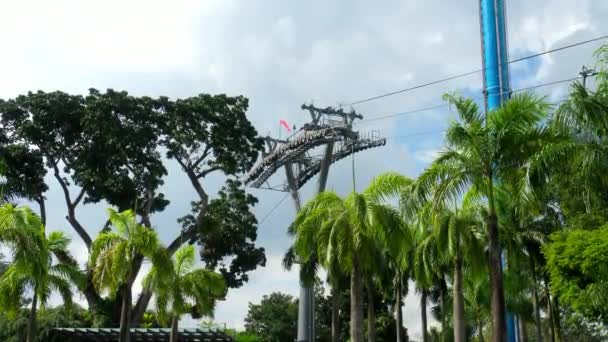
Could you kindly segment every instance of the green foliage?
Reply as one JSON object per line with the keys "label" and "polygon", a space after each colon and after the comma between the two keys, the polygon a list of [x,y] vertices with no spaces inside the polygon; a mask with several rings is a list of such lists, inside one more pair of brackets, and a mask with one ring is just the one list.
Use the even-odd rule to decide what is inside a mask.
{"label": "green foliage", "polygon": [[245,326],[247,331],[259,337],[261,341],[273,342],[294,341],[296,337],[297,323],[298,303],[292,296],[276,292],[269,295],[264,295],[259,305],[250,303],[247,315],[245,319]]}
{"label": "green foliage", "polygon": [[46,172],[43,166],[43,160],[42,153],[27,146],[22,144],[0,144],[0,162],[4,165],[0,174],[5,178],[4,183],[0,190],[0,194],[9,198],[21,197],[38,201],[42,200],[41,196],[48,188],[44,180]]}
{"label": "green foliage", "polygon": [[108,209],[110,222],[115,231],[102,232],[94,241],[90,253],[89,265],[93,271],[93,281],[99,290],[109,289],[110,295],[116,294],[119,288],[124,285],[131,286],[134,279],[133,269],[137,258],[141,256],[150,259],[155,266],[166,270],[170,269],[167,264],[165,252],[160,245],[156,232],[137,223],[133,212],[129,210],[119,213],[112,209]]}
{"label": "green foliage", "polygon": [[0,207],[0,241],[9,247],[13,256],[13,260],[4,271],[0,279],[0,303],[5,310],[10,313],[18,308],[21,296],[28,288],[33,290],[41,305],[45,305],[52,291],[56,291],[63,297],[64,303],[68,306],[72,304],[72,284],[81,285],[85,279],[75,263],[53,262],[53,258],[69,256],[67,249],[70,240],[61,232],[55,231],[46,236],[44,227],[37,216],[27,207],[15,207],[10,204]]}
{"label": "green foliage", "polygon": [[227,329],[226,332],[229,336],[234,337],[236,342],[263,342],[258,336],[252,333],[245,331],[236,331],[233,329]]}
{"label": "green foliage", "polygon": [[70,240],[61,232],[56,231],[46,234],[44,226],[38,217],[27,207],[16,207],[10,204],[6,204],[0,207],[0,242],[9,248],[13,257],[12,261],[6,268],[0,277],[0,306],[8,317],[12,319],[17,315],[22,304],[22,296],[27,290],[31,290],[33,294],[27,335],[30,339],[34,337],[38,305],[45,307],[52,291],[58,292],[67,308],[72,306],[72,285],[81,286],[84,282],[84,276],[80,271],[67,250]]}
{"label": "green foliage", "polygon": [[[68,308],[61,306],[46,309],[39,312],[36,337],[35,341],[46,342],[78,342],[75,340],[71,340],[64,337],[56,337],[51,331],[57,327],[63,327],[82,328],[91,327],[93,323],[93,319],[89,311],[75,304]],[[16,317],[10,318],[4,313],[0,313],[0,340],[8,342],[22,342],[25,338],[25,329],[27,324],[28,310],[22,309],[17,312]]]}
{"label": "green foliage", "polygon": [[539,150],[545,142],[554,140],[554,134],[543,127],[543,122],[550,106],[544,99],[527,93],[514,96],[501,107],[489,113],[486,117],[473,100],[450,95],[445,98],[456,108],[460,120],[452,122],[446,134],[447,147],[439,156],[420,176],[417,182],[416,193],[424,200],[432,195],[434,204],[441,207],[454,202],[472,186],[490,201],[490,206],[494,206],[492,180],[499,180],[505,178]]}
{"label": "green foliage", "polygon": [[551,242],[545,246],[543,250],[547,259],[547,265],[551,278],[551,289],[558,296],[562,303],[569,305],[576,311],[587,317],[608,323],[608,311],[605,304],[608,300],[608,223],[596,229],[592,230],[575,229],[558,232],[551,235]]}
{"label": "green foliage", "polygon": [[260,338],[253,334],[251,334],[247,332],[238,332],[236,336],[236,342],[262,342],[262,340]]}
{"label": "green foliage", "polygon": [[163,265],[154,265],[144,280],[144,286],[150,289],[156,296],[156,304],[158,317],[161,323],[167,324],[173,316],[179,318],[184,314],[190,312],[194,309],[199,315],[209,317],[213,316],[216,301],[224,296],[226,291],[225,282],[221,275],[206,269],[194,269],[195,251],[193,246],[188,245],[181,248],[175,253],[172,262],[172,266],[169,270]]}
{"label": "green foliage", "polygon": [[[260,335],[254,330],[249,328],[249,323],[253,327],[262,327],[266,331],[264,327],[279,328],[283,331],[275,333],[294,338],[279,341],[294,341],[296,332],[297,310],[298,309],[297,300],[290,296],[280,293],[273,293],[264,297],[259,305],[251,304],[246,321],[247,331],[242,335],[247,335],[253,341],[276,341],[266,335]],[[377,342],[383,342],[395,341],[395,335],[396,327],[391,302],[383,299],[383,293],[378,289],[375,293],[375,311],[377,331]],[[316,283],[315,290],[315,312],[317,341],[331,341],[331,295],[323,295],[322,283]],[[349,334],[350,304],[350,295],[348,289],[343,289],[337,292],[340,297],[340,307],[339,311],[341,324],[340,335],[340,341],[347,341]],[[402,335],[407,342],[407,329],[403,328]],[[280,314],[289,315],[293,321],[289,321]],[[273,325],[276,317],[280,317],[277,325]],[[241,333],[237,333],[237,341],[239,341]],[[243,341],[250,341],[244,337]]]}
{"label": "green foliage", "polygon": [[218,193],[217,198],[211,200],[207,208],[207,212],[200,226],[196,227],[196,215],[200,210],[200,203],[193,203],[193,213],[184,217],[179,220],[184,230],[198,229],[198,243],[201,247],[200,256],[207,268],[218,270],[223,275],[228,287],[237,288],[243,285],[248,279],[247,273],[260,265],[264,266],[266,261],[264,248],[254,246],[257,238],[257,220],[254,215],[249,209],[257,203],[257,199],[253,196],[246,193],[239,181],[228,179],[226,184]]}
{"label": "green foliage", "polygon": [[587,342],[596,342],[605,341],[608,337],[608,325],[592,318],[582,316],[582,315],[569,309],[563,309],[561,313],[562,317],[564,317],[563,322],[563,332],[565,339]]}
{"label": "green foliage", "polygon": [[5,262],[5,257],[1,252],[0,255],[0,278],[4,272],[5,272],[8,267],[10,263],[9,264],[6,260]]}

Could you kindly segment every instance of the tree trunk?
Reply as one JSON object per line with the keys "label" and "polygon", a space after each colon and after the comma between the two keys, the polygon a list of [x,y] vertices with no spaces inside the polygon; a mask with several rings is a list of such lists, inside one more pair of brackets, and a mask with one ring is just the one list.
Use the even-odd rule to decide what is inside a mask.
{"label": "tree trunk", "polygon": [[506,342],[506,337],[505,302],[504,297],[503,278],[501,258],[501,251],[499,241],[498,224],[496,215],[492,203],[492,199],[490,199],[490,212],[488,216],[489,254],[489,267],[490,275],[491,297],[492,334],[492,342]]}
{"label": "tree trunk", "polygon": [[441,329],[442,335],[445,334],[446,328],[447,327],[446,322],[446,312],[445,299],[446,295],[445,291],[443,287],[441,287],[439,291],[440,296],[440,300],[441,320]]}
{"label": "tree trunk", "polygon": [[332,342],[340,342],[340,324],[339,309],[340,305],[339,296],[339,292],[337,286],[333,285],[331,290],[332,302],[332,310],[331,314],[332,324]]}
{"label": "tree trunk", "polygon": [[364,342],[363,327],[364,322],[363,317],[363,283],[362,276],[358,262],[358,259],[355,255],[353,262],[353,268],[351,274],[351,321],[350,328],[351,342]]}
{"label": "tree trunk", "polygon": [[420,301],[421,312],[422,328],[422,336],[423,342],[428,342],[427,321],[427,312],[426,308],[427,300],[427,290],[423,288]]}
{"label": "tree trunk", "polygon": [[534,259],[532,255],[529,256],[530,262],[530,266],[532,274],[532,278],[533,284],[532,289],[533,305],[535,325],[536,341],[541,342],[543,341],[541,324],[540,309],[538,294],[537,289],[537,278],[535,268],[535,264]]}
{"label": "tree trunk", "polygon": [[[167,247],[170,257],[183,245],[187,243],[192,244],[192,240],[196,238],[208,208],[209,197],[208,196],[202,187],[195,173],[184,164],[178,158],[176,159],[186,172],[194,188],[197,192],[201,201],[201,206],[197,216],[195,226],[180,233]],[[152,297],[152,292],[147,288],[143,288],[133,310],[132,317],[132,324],[137,325],[140,323]],[[139,272],[139,266],[136,271]]]}
{"label": "tree trunk", "polygon": [[367,309],[368,313],[367,315],[368,323],[368,342],[376,342],[376,329],[375,325],[376,323],[375,318],[374,295],[373,286],[369,280],[367,288],[368,300],[368,305]]}
{"label": "tree trunk", "polygon": [[[484,327],[483,321],[481,321],[478,323],[479,335],[480,342],[485,342],[485,338],[483,333]],[[543,341],[538,341],[541,342]]]}
{"label": "tree trunk", "polygon": [[403,342],[403,337],[401,336],[403,323],[402,310],[402,282],[400,276],[397,282],[395,292],[396,303],[395,304],[395,309],[396,331],[396,342]]}
{"label": "tree trunk", "polygon": [[[151,291],[147,287],[143,287],[141,292],[136,303],[131,312],[130,317],[130,322],[133,326],[137,326],[140,324],[146,309],[152,296]],[[137,255],[133,261],[133,273],[135,277],[133,277],[133,282],[141,268],[143,261],[143,256]]]}
{"label": "tree trunk", "polygon": [[91,269],[87,265],[86,270],[86,279],[85,286],[82,291],[84,295],[88,305],[89,310],[93,311],[97,310],[97,305],[100,299],[100,297],[93,283],[93,273]]}
{"label": "tree trunk", "polygon": [[518,334],[519,332],[518,342],[526,342],[528,341],[527,336],[528,338],[527,333],[525,323],[520,317],[517,318],[518,326]]}
{"label": "tree trunk", "polygon": [[41,221],[44,227],[45,226],[46,228],[46,212],[45,201],[43,195],[40,195],[36,200],[39,206],[40,214]]}
{"label": "tree trunk", "polygon": [[130,320],[131,304],[132,306],[131,299],[131,287],[123,284],[122,289],[122,296],[123,294],[122,302],[120,322],[119,342],[130,342]]}
{"label": "tree trunk", "polygon": [[465,342],[465,332],[464,309],[464,303],[462,283],[462,260],[459,256],[454,261],[453,291],[453,318],[454,340],[456,342]]}
{"label": "tree trunk", "polygon": [[553,300],[553,319],[555,326],[556,341],[558,342],[562,342],[563,338],[561,328],[561,324],[559,308],[560,307],[559,302],[559,300],[556,296]]}
{"label": "tree trunk", "polygon": [[549,341],[551,342],[555,342],[555,328],[553,316],[553,310],[551,301],[551,297],[550,293],[546,280],[545,281],[545,290],[547,298],[547,308],[549,327]]}
{"label": "tree trunk", "polygon": [[170,342],[177,342],[179,341],[178,324],[179,318],[175,315],[172,316],[171,327],[170,338]]}
{"label": "tree trunk", "polygon": [[27,325],[26,342],[33,342],[36,332],[36,326],[37,304],[37,291],[38,293],[36,286],[35,287],[31,305],[31,309],[30,314]]}

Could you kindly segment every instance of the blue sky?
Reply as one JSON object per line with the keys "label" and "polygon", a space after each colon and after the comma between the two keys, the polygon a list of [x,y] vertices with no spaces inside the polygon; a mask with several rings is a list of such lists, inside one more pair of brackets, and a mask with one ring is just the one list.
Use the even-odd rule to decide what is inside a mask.
{"label": "blue sky", "polygon": [[[414,0],[371,2],[359,0],[289,2],[285,1],[187,0],[175,2],[157,0],[53,1],[24,0],[4,3],[0,12],[0,40],[4,44],[0,60],[0,97],[9,98],[31,90],[60,90],[84,94],[89,87],[123,89],[138,95],[185,97],[204,92],[212,93],[243,94],[250,98],[249,117],[261,134],[276,132],[281,117],[298,126],[308,119],[308,114],[300,110],[300,104],[311,100],[318,105],[336,105],[477,69],[481,67],[477,1]],[[608,3],[603,0],[511,0],[507,2],[509,43],[513,59],[608,33]],[[386,137],[411,136],[407,138],[390,138],[386,148],[363,151],[356,156],[358,189],[382,171],[394,170],[415,177],[442,147],[442,134],[409,135],[443,129],[454,115],[448,108],[357,124],[361,131],[378,130]],[[259,227],[258,243],[267,249],[268,265],[252,273],[250,283],[232,293],[218,307],[215,320],[240,327],[249,303],[272,291],[298,293],[297,273],[283,271],[279,262],[290,241],[284,232],[295,213],[291,201],[287,200]],[[441,94],[454,91],[469,95],[480,94],[481,75],[472,76],[358,105],[354,108],[368,118],[417,109],[441,103]],[[512,65],[513,87],[517,88],[576,76],[582,64],[592,64],[591,54],[597,43]],[[163,190],[172,203],[166,211],[154,217],[154,224],[165,242],[173,238],[178,228],[175,220],[187,211],[194,193],[176,165],[170,164],[168,177]],[[50,179],[52,187],[48,194],[49,228],[64,230],[73,236],[72,251],[84,262],[87,251],[63,219],[65,207],[55,183]],[[344,160],[332,166],[327,187],[343,194],[351,190],[350,160]],[[105,211],[103,204],[81,208],[77,215],[92,233],[105,221]],[[405,324],[413,335],[419,334],[418,300],[411,290],[405,302]],[[258,218],[264,217],[284,194],[259,190],[250,190],[261,200],[254,210]],[[542,93],[558,98],[564,94],[564,85],[539,89]],[[218,175],[204,181],[211,193],[221,187],[222,177]],[[303,199],[311,198],[316,178],[301,191]]]}

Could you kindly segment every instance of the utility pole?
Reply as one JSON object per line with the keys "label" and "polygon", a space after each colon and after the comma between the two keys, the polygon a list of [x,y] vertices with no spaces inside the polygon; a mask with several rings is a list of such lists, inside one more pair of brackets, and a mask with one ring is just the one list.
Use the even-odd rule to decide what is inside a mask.
{"label": "utility pole", "polygon": [[587,78],[595,76],[599,73],[594,70],[596,69],[590,69],[583,65],[581,71],[579,74],[583,79],[582,84],[585,89],[587,88],[586,85]]}
{"label": "utility pole", "polygon": [[[263,158],[253,167],[243,181],[251,187],[280,191],[289,192],[293,200],[297,213],[302,205],[299,190],[303,185],[318,173],[317,192],[322,193],[326,187],[330,165],[337,161],[357,152],[370,148],[379,147],[386,145],[386,139],[373,136],[369,138],[361,138],[358,132],[352,130],[353,121],[364,117],[354,111],[346,112],[342,109],[335,109],[331,107],[321,108],[304,104],[301,108],[308,111],[311,116],[311,121],[285,140],[266,137],[266,149],[263,153]],[[314,322],[314,288],[300,286],[297,332],[297,342],[313,342],[316,336]],[[273,186],[268,183],[271,176],[281,168],[285,169],[285,183]],[[319,147],[324,151],[319,157],[312,154]]]}
{"label": "utility pole", "polygon": [[[481,42],[485,103],[487,112],[500,107],[510,96],[511,89],[509,75],[507,31],[506,19],[505,0],[480,0],[479,6],[480,12],[480,20]],[[508,342],[517,342],[517,335],[514,314],[506,312],[506,326],[507,334],[506,338]],[[507,267],[506,258],[504,254],[502,254],[503,269]],[[493,341],[503,341],[504,337],[493,336]]]}

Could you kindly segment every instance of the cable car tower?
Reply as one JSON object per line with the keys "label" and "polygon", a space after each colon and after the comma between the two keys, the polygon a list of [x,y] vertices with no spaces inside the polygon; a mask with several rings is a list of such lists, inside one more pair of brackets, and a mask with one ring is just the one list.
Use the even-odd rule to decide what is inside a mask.
{"label": "cable car tower", "polygon": [[[379,131],[372,131],[365,135],[353,130],[353,122],[364,117],[353,110],[346,112],[343,108],[336,109],[331,107],[319,108],[313,105],[302,104],[301,109],[310,112],[311,120],[290,136],[284,140],[268,137],[264,138],[266,145],[261,158],[245,177],[244,182],[253,188],[266,189],[285,192],[289,192],[294,202],[296,210],[300,211],[302,205],[299,193],[299,189],[318,173],[317,189],[319,193],[325,191],[330,165],[350,155],[371,148],[384,146],[387,140],[379,136]],[[313,342],[315,337],[313,303],[314,295],[312,287],[308,288],[300,287],[297,342]],[[270,185],[269,178],[282,168],[285,170],[285,177],[283,182],[277,185]]]}

